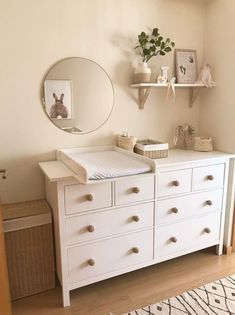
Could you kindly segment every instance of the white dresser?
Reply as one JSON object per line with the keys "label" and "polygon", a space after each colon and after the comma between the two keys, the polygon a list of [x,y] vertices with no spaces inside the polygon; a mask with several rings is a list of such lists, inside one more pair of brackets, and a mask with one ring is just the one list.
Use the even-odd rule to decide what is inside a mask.
{"label": "white dresser", "polygon": [[189,151],[171,150],[168,158],[156,160],[157,166],[155,174],[144,174],[109,180],[102,180],[98,183],[86,185],[80,184],[73,177],[74,173],[60,161],[42,162],[40,166],[46,176],[46,193],[47,199],[53,210],[56,247],[57,267],[57,273],[61,283],[63,292],[63,306],[70,305],[69,291],[105,279],[211,246],[217,245],[217,254],[222,254],[224,225],[229,167],[230,155],[218,152],[204,153]]}

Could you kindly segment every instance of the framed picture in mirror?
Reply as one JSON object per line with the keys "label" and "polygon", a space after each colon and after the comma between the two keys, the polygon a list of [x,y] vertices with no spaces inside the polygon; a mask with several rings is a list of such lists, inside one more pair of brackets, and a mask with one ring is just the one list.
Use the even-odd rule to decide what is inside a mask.
{"label": "framed picture in mirror", "polygon": [[71,134],[86,134],[99,129],[107,122],[111,115],[114,105],[114,87],[111,79],[103,67],[94,61],[83,57],[68,57],[58,61],[51,66],[44,77],[41,87],[41,93],[43,109],[46,115],[55,126],[64,131]]}
{"label": "framed picture in mirror", "polygon": [[72,109],[72,84],[71,80],[45,80],[44,83],[45,108],[45,109],[48,115],[51,119],[71,119],[73,118]]}
{"label": "framed picture in mirror", "polygon": [[196,50],[182,49],[176,49],[175,51],[175,55],[176,73],[177,83],[186,84],[193,84],[197,81],[198,73],[197,52]]}

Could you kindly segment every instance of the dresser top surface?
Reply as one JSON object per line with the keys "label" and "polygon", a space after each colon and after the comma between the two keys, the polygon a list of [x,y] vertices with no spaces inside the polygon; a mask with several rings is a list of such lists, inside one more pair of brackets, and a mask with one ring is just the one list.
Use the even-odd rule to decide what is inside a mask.
{"label": "dresser top surface", "polygon": [[199,152],[191,150],[190,150],[171,149],[173,150],[169,150],[169,154],[167,158],[157,159],[155,161],[157,165],[157,167],[164,167],[183,164],[209,160],[230,159],[235,157],[235,155],[230,154],[216,151],[208,152]]}
{"label": "dresser top surface", "polygon": [[54,182],[68,180],[74,180],[76,175],[76,174],[69,169],[63,162],[59,161],[47,161],[45,162],[41,162],[40,161],[39,166],[44,174],[48,179],[49,181]]}
{"label": "dresser top surface", "polygon": [[[169,154],[167,158],[158,159],[154,160],[156,164],[156,169],[160,168],[172,166],[179,166],[185,164],[189,164],[211,160],[209,161],[219,161],[217,162],[228,160],[235,157],[235,155],[225,153],[216,151],[210,152],[199,152],[188,150],[182,150],[172,149],[174,150],[169,150]],[[41,169],[50,181],[60,181],[73,180],[76,178],[76,174],[68,167],[61,161],[49,161],[47,162],[40,162],[39,165]]]}

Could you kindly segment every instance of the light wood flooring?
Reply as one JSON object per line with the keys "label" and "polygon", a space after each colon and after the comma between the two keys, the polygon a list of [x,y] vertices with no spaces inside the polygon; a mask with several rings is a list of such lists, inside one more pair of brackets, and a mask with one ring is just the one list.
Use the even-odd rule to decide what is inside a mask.
{"label": "light wood flooring", "polygon": [[117,314],[121,314],[159,301],[176,295],[204,284],[235,273],[235,254],[230,255],[216,256],[214,249],[210,249],[178,258],[117,277],[75,290],[71,292],[71,307],[67,308],[62,308],[61,301],[61,293],[59,288],[30,297],[19,300],[13,303],[13,315],[106,315],[110,312]]}

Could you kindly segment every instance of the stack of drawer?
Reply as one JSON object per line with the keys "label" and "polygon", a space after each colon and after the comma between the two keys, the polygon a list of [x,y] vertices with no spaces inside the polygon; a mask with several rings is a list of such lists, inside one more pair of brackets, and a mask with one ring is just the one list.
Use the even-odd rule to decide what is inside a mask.
{"label": "stack of drawer", "polygon": [[64,186],[65,223],[66,239],[65,243],[67,253],[68,265],[68,283],[72,284],[81,282],[98,276],[104,274],[114,272],[119,275],[118,270],[122,270],[129,267],[153,260],[153,245],[154,209],[155,187],[155,175],[144,175],[100,183],[99,184],[83,185],[77,184]]}
{"label": "stack of drawer", "polygon": [[190,168],[185,167],[175,170],[165,168],[159,170],[157,182],[157,196],[155,246],[155,260],[162,261],[168,259],[200,249],[220,244],[221,219],[221,215],[223,207],[223,203],[225,175],[225,163],[220,164],[201,166]]}
{"label": "stack of drawer", "polygon": [[217,245],[217,254],[222,254],[225,217],[226,209],[230,214],[230,202],[232,191],[233,165],[230,161],[234,156],[220,152],[200,152],[181,150],[170,150],[168,158],[156,160],[155,172],[109,180],[100,180],[99,182],[82,185],[75,179],[73,173],[59,162],[45,162],[40,164],[46,176],[46,189],[47,199],[53,210],[53,215],[57,262],[57,274],[61,282],[64,306],[70,306],[70,291],[77,288],[121,274],[141,268],[212,246]]}

